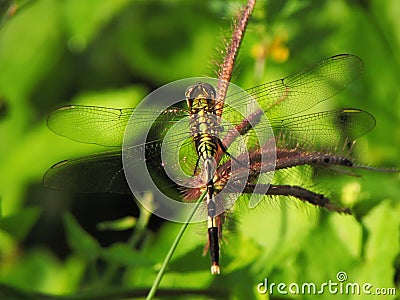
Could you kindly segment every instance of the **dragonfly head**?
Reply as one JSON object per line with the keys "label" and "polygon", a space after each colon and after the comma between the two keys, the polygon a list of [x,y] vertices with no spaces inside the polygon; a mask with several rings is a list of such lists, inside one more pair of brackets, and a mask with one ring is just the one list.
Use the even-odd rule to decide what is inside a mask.
{"label": "dragonfly head", "polygon": [[210,84],[202,82],[197,83],[188,87],[185,93],[185,98],[186,98],[189,110],[194,110],[194,112],[198,112],[200,110],[211,110],[214,108],[215,104],[216,92],[213,86]]}

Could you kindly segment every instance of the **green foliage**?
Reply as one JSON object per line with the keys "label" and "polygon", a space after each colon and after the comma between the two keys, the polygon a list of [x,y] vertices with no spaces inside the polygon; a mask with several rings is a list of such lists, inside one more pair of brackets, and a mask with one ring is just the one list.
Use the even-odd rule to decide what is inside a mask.
{"label": "green foliage", "polygon": [[109,221],[105,221],[98,224],[98,229],[101,230],[113,230],[115,231],[120,230],[124,230],[129,229],[134,227],[136,223],[136,219],[130,216],[128,216],[117,220]]}
{"label": "green foliage", "polygon": [[[163,223],[159,230],[149,231],[150,218],[142,211],[136,223],[114,221],[132,217],[132,210],[118,211],[118,194],[107,203],[107,210],[116,214],[108,219],[95,219],[101,204],[99,194],[88,200],[78,200],[83,196],[63,191],[50,191],[41,185],[41,177],[52,164],[65,159],[108,150],[94,145],[79,144],[54,135],[46,126],[46,115],[64,103],[116,107],[134,107],[151,90],[171,81],[192,76],[214,75],[222,56],[217,51],[224,48],[224,38],[229,39],[230,21],[241,1],[116,1],[38,0],[33,1],[0,1],[0,195],[1,203],[0,230],[0,299],[40,299],[40,293],[56,299],[73,295],[77,299],[144,297],[153,283],[162,262],[181,226],[170,222]],[[343,270],[348,276],[347,282],[370,283],[376,288],[399,288],[400,178],[398,173],[379,173],[365,170],[360,178],[338,173],[324,179],[341,201],[352,207],[356,216],[346,216],[322,211],[293,199],[275,198],[250,211],[243,202],[235,208],[235,227],[224,232],[221,261],[223,275],[213,278],[209,273],[209,257],[201,257],[206,239],[204,223],[189,225],[160,284],[158,296],[173,295],[183,298],[311,299],[312,295],[280,295],[276,289],[269,295],[258,294],[256,286],[266,278],[271,282],[321,284],[330,280],[337,282],[336,275]],[[354,148],[359,160],[373,166],[399,167],[400,131],[400,24],[397,0],[329,1],[264,0],[258,2],[240,52],[234,83],[246,88],[285,76],[310,64],[339,53],[353,53],[366,63],[363,76],[337,97],[319,106],[318,111],[333,108],[356,107],[372,113],[377,121],[376,128],[358,141]],[[125,231],[133,230],[124,240],[103,242],[102,237]],[[319,299],[363,299],[352,295],[332,295],[326,292]],[[85,201],[90,204],[82,215],[69,213]],[[368,299],[395,299],[395,296],[368,295]],[[66,241],[69,250],[64,254],[56,249]],[[50,232],[61,222],[63,227],[55,235]],[[53,249],[41,240],[55,240]],[[99,222],[104,225],[100,231],[93,230]]]}
{"label": "green foliage", "polygon": [[0,219],[0,231],[6,232],[14,238],[19,241],[25,238],[27,234],[39,216],[39,208],[35,207],[30,207],[32,208],[27,208],[21,209],[18,213],[11,215],[5,217]]}
{"label": "green foliage", "polygon": [[97,241],[81,228],[74,218],[70,214],[66,214],[64,218],[65,227],[68,244],[77,255],[81,256],[86,260],[90,262],[95,261],[99,257],[100,253],[100,246]]}
{"label": "green foliage", "polygon": [[144,266],[151,267],[154,263],[148,259],[142,254],[138,252],[133,250],[129,245],[121,243],[116,243],[103,251],[102,256],[105,260],[109,262],[109,263],[120,264],[124,266]]}

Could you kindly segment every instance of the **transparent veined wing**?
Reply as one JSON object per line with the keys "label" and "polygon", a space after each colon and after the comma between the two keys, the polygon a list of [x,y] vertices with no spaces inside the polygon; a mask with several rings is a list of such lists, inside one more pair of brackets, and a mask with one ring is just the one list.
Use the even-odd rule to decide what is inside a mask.
{"label": "transparent veined wing", "polygon": [[[291,116],[305,111],[311,108],[317,104],[330,98],[339,93],[360,76],[363,70],[363,63],[361,59],[356,56],[348,54],[342,54],[331,57],[316,64],[310,66],[301,71],[275,81],[270,82],[248,89],[243,93],[239,92],[228,96],[225,100],[225,104],[223,108],[223,116],[227,118],[231,121],[230,115],[237,116],[233,111],[238,107],[247,108],[254,98],[259,106],[269,118],[279,118]],[[250,107],[247,115],[253,112]],[[231,122],[236,122],[233,117]]]}
{"label": "transparent veined wing", "polygon": [[357,109],[349,108],[346,109],[327,111],[279,119],[270,119],[272,128],[273,128],[278,146],[290,149],[294,147],[301,147],[305,149],[324,150],[338,151],[343,150],[352,145],[355,140],[372,130],[375,126],[376,120],[370,113]]}
{"label": "transparent veined wing", "polygon": [[[135,108],[126,108],[122,109],[79,105],[72,105],[59,108],[51,113],[47,120],[48,127],[55,133],[59,135],[78,142],[114,147],[121,147],[123,141],[125,130]],[[161,112],[155,109],[154,111],[144,111],[139,114],[135,114],[138,132],[142,128],[149,127],[153,127],[153,131],[157,131],[161,135],[177,120],[187,115],[187,111],[179,108],[172,108]],[[159,118],[153,121],[156,115]],[[154,141],[158,139],[153,135]]]}
{"label": "transparent veined wing", "polygon": [[[50,129],[57,134],[78,142],[96,144],[105,146],[121,148],[124,138],[125,130],[134,110],[130,108],[122,109],[88,106],[73,105],[63,107],[51,113],[47,122]],[[57,189],[85,192],[101,192],[128,193],[129,189],[124,176],[124,172],[122,167],[121,150],[115,150],[73,159],[66,160],[56,164],[47,171],[43,179],[45,185]],[[142,111],[134,116],[137,126],[131,127],[130,134],[138,134],[143,130],[150,128],[146,142],[131,146],[128,153],[134,154],[146,152],[145,161],[155,173],[160,172],[162,165],[166,163],[162,161],[160,156],[163,137],[176,122],[187,115],[187,111],[179,108],[171,108],[163,111],[155,110]],[[182,144],[181,154],[193,158],[194,148],[187,126],[175,126],[173,137],[168,139],[166,149],[173,148],[172,144],[179,142]],[[194,166],[193,159],[186,159],[186,163]]]}

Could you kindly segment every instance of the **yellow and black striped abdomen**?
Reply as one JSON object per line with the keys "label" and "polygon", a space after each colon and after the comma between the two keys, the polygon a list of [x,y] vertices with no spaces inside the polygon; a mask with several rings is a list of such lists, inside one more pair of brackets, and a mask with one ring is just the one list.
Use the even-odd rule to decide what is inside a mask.
{"label": "yellow and black striped abdomen", "polygon": [[218,140],[214,137],[209,134],[203,133],[205,134],[200,134],[196,137],[194,137],[196,148],[198,154],[203,160],[215,157],[216,154],[218,149]]}

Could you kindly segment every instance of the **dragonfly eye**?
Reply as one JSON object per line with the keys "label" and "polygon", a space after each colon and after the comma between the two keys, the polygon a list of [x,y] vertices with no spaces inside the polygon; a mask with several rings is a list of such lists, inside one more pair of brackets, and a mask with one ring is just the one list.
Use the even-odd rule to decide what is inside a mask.
{"label": "dragonfly eye", "polygon": [[216,96],[216,92],[213,86],[210,84],[202,82],[199,82],[194,85],[188,87],[185,93],[185,96],[187,100],[192,99],[201,98],[205,99],[214,100]]}
{"label": "dragonfly eye", "polygon": [[205,95],[207,99],[212,99],[213,101],[216,97],[216,92],[214,87],[210,84],[206,83],[202,83],[201,86],[203,94],[204,95]]}

